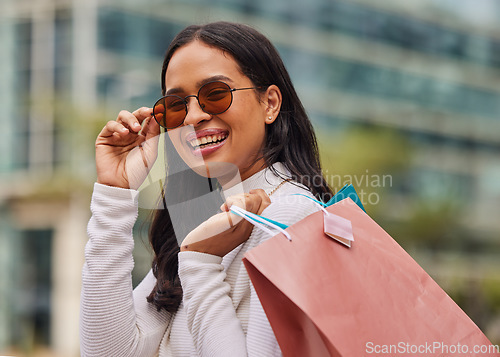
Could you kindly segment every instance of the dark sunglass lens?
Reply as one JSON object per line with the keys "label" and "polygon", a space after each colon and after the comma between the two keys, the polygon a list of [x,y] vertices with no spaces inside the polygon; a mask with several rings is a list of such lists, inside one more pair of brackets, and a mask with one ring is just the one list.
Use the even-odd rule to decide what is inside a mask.
{"label": "dark sunglass lens", "polygon": [[160,98],[155,104],[153,108],[153,115],[158,124],[162,126],[163,127],[165,127],[165,103],[164,98]]}
{"label": "dark sunglass lens", "polygon": [[198,96],[199,100],[201,106],[204,111],[210,114],[218,114],[222,113],[228,109],[231,104],[231,94],[230,87],[226,83],[220,82],[211,82],[204,85],[200,88]]}
{"label": "dark sunglass lens", "polygon": [[154,106],[153,111],[156,121],[162,126],[168,129],[172,129],[178,127],[183,123],[186,113],[185,109],[185,104],[182,98],[174,95],[170,95],[160,99]]}

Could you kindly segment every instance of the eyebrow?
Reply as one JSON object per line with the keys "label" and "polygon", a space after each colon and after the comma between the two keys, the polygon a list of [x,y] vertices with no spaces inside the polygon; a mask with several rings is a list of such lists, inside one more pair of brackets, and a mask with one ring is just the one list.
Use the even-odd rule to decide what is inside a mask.
{"label": "eyebrow", "polygon": [[[208,77],[196,83],[197,87],[199,88],[205,84],[210,82],[217,81],[225,81],[229,82],[234,83],[230,78],[224,75],[215,75],[210,77]],[[171,95],[181,93],[185,92],[184,91],[183,89],[179,87],[169,89],[166,93],[166,95]]]}

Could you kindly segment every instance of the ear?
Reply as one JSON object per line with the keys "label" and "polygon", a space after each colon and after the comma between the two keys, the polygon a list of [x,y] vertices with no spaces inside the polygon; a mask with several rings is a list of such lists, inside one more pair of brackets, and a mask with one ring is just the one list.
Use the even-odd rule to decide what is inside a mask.
{"label": "ear", "polygon": [[274,122],[278,116],[281,108],[282,101],[282,97],[280,89],[275,85],[270,85],[263,96],[262,101],[264,105],[265,115],[265,123],[270,124]]}

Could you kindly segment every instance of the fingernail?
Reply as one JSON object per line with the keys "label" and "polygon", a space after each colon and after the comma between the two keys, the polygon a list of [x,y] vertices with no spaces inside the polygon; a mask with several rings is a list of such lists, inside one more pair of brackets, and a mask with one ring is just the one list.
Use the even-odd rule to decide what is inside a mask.
{"label": "fingernail", "polygon": [[128,129],[126,128],[122,128],[121,131],[124,132],[128,132]]}
{"label": "fingernail", "polygon": [[141,127],[141,125],[140,124],[136,122],[135,124],[134,122],[134,126],[137,127]]}

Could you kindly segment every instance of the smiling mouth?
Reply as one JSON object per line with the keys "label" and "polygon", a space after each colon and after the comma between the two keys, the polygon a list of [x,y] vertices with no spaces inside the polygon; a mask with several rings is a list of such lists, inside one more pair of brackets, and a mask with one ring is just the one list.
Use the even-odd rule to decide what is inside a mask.
{"label": "smiling mouth", "polygon": [[227,139],[228,135],[227,133],[221,133],[219,134],[209,135],[193,139],[189,141],[189,142],[191,146],[192,150],[202,149],[217,145],[223,142]]}

